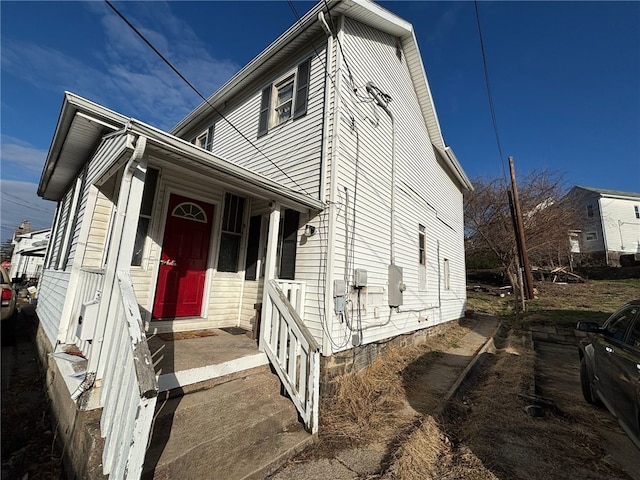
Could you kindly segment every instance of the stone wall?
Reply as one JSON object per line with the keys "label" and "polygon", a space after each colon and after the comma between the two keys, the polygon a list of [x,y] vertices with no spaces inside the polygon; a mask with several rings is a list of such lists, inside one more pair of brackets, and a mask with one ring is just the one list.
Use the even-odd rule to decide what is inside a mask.
{"label": "stone wall", "polygon": [[41,364],[45,370],[46,377],[47,393],[50,403],[52,419],[63,453],[63,460],[66,477],[70,480],[80,479],[87,480],[107,479],[102,473],[102,454],[104,442],[100,434],[100,423],[101,409],[88,411],[82,411],[77,408],[75,402],[71,400],[70,393],[54,359],[48,355],[53,351],[53,347],[39,322],[38,322],[35,340]]}
{"label": "stone wall", "polygon": [[391,349],[423,344],[428,338],[442,333],[458,321],[452,321],[403,335],[396,336],[383,342],[376,342],[351,348],[351,349],[337,353],[327,357],[321,357],[320,396],[330,395],[332,391],[332,383],[340,376],[355,373],[369,366],[379,355],[383,355]]}

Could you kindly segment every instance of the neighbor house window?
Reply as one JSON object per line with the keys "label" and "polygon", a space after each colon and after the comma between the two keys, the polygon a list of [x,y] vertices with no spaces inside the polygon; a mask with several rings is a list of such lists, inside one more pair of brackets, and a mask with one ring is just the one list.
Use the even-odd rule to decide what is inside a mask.
{"label": "neighbor house window", "polygon": [[228,193],[225,195],[220,246],[218,261],[218,271],[223,272],[237,272],[242,233],[245,198]]}
{"label": "neighbor house window", "polygon": [[597,233],[595,232],[588,232],[586,233],[585,234],[585,241],[593,241],[597,240]]}
{"label": "neighbor house window", "polygon": [[152,212],[154,203],[158,177],[159,175],[159,170],[154,168],[148,167],[146,173],[140,212],[139,216],[133,253],[131,263],[132,266],[141,266],[145,247],[150,225]]}
{"label": "neighbor house window", "polygon": [[444,281],[444,289],[446,290],[450,290],[450,272],[449,261],[448,259],[444,259],[443,271]]}
{"label": "neighbor house window", "polygon": [[426,290],[427,286],[426,271],[426,229],[424,225],[419,225],[418,238],[419,262],[418,271],[419,269],[419,290]]}
{"label": "neighbor house window", "polygon": [[295,72],[284,76],[277,81],[262,90],[258,132],[258,137],[265,135],[269,130],[287,121],[291,118],[295,119],[304,116],[307,112],[308,94],[310,78],[310,68],[311,58],[300,64]]}
{"label": "neighbor house window", "polygon": [[634,207],[635,215],[636,219],[640,219],[640,207],[639,205],[635,205]]}
{"label": "neighbor house window", "polygon": [[587,217],[592,218],[594,215],[593,205],[589,204],[586,208],[587,212]]}

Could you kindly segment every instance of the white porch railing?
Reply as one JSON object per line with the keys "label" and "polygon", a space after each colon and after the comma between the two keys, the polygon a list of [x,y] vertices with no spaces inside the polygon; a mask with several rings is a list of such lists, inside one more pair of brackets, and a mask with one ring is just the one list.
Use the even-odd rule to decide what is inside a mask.
{"label": "white porch railing", "polygon": [[264,310],[261,326],[262,345],[309,431],[314,434],[318,428],[319,377],[320,371],[320,347],[303,322],[305,293],[303,282],[284,282],[272,280],[265,283],[269,305]]}
{"label": "white porch railing", "polygon": [[109,312],[111,336],[104,364],[106,365],[101,386],[101,402],[103,406],[101,421],[101,433],[105,440],[103,455],[103,473],[114,479],[139,479],[141,474],[158,393],[158,387],[141,317],[129,274],[118,270],[117,276],[118,286],[113,293],[117,298],[117,307],[114,312]]}
{"label": "white porch railing", "polygon": [[83,340],[77,337],[78,326],[80,311],[83,304],[100,298],[102,292],[104,281],[104,270],[84,268],[80,270],[78,283],[79,287],[75,297],[74,301],[69,329],[67,332],[67,343],[74,343],[87,358],[91,355],[91,342],[87,340]]}

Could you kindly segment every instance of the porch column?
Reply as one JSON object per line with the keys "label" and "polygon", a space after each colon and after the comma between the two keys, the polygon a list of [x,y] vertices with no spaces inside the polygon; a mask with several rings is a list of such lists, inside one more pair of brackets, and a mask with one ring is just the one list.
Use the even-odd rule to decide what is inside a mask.
{"label": "porch column", "polygon": [[117,212],[108,249],[104,283],[91,355],[88,361],[87,371],[96,373],[96,383],[90,394],[90,398],[88,408],[96,408],[101,406],[95,389],[100,387],[104,371],[104,358],[107,354],[112,340],[112,330],[108,323],[120,319],[113,316],[117,309],[117,297],[113,296],[114,289],[118,289],[117,270],[129,271],[134,248],[138,219],[140,211],[147,168],[146,145],[146,137],[140,135],[136,140],[134,152],[126,165],[120,187],[117,208]]}
{"label": "porch column", "polygon": [[265,339],[265,332],[271,332],[272,310],[272,305],[269,298],[267,284],[275,278],[276,265],[277,259],[277,248],[281,211],[281,206],[278,202],[274,202],[272,210],[269,217],[269,224],[267,240],[267,247],[265,263],[262,310],[261,311],[261,322],[259,344],[259,350],[264,351],[265,342],[269,339]]}

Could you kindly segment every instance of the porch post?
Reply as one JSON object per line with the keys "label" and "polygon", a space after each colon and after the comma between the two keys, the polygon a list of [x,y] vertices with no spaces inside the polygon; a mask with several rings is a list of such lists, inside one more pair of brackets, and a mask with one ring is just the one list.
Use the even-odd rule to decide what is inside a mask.
{"label": "porch post", "polygon": [[[116,309],[113,291],[118,288],[117,275],[118,270],[129,270],[134,247],[138,219],[141,206],[147,167],[146,148],[146,137],[140,136],[136,140],[135,149],[130,159],[126,164],[118,199],[116,220],[113,227],[106,266],[104,283],[91,355],[88,361],[87,371],[96,373],[96,382],[95,387],[100,387],[104,369],[104,357],[109,351],[109,346],[112,340],[112,330],[109,326],[109,322],[115,320],[111,315]],[[101,402],[94,397],[96,392],[95,388],[91,392],[88,408],[99,408]]]}
{"label": "porch post", "polygon": [[269,339],[265,337],[271,331],[272,307],[269,297],[267,285],[275,276],[277,256],[277,246],[280,220],[281,206],[278,202],[274,202],[269,218],[269,224],[267,240],[267,247],[265,263],[262,310],[261,311],[261,320],[259,344],[259,350],[264,352],[264,344]]}

